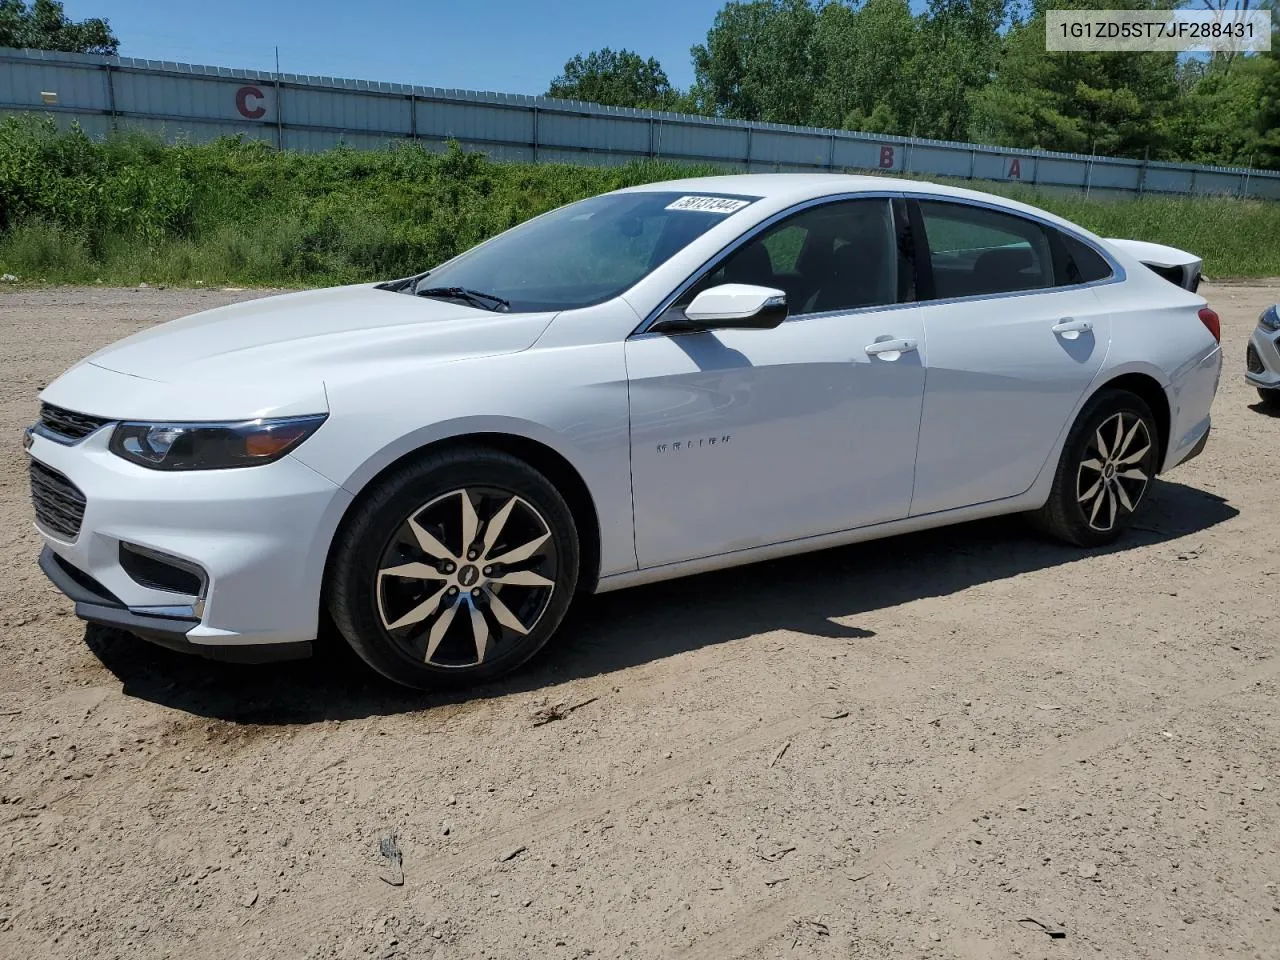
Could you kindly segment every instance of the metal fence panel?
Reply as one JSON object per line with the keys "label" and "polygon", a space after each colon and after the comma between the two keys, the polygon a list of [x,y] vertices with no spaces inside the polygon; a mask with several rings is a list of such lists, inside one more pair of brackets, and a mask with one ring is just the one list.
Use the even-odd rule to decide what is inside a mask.
{"label": "metal fence panel", "polygon": [[442,102],[437,100],[419,99],[415,104],[417,116],[417,135],[423,137],[464,140],[480,143],[514,143],[531,145],[534,141],[534,127],[537,117],[531,109],[520,110],[479,104]]}
{"label": "metal fence panel", "polygon": [[1086,185],[1086,181],[1089,171],[1087,163],[1083,164],[1076,161],[1049,157],[1038,157],[1037,162],[1037,182],[1082,188]]}
{"label": "metal fence panel", "polygon": [[643,156],[648,152],[648,122],[640,119],[589,116],[542,112],[538,119],[538,143],[554,147],[575,147],[587,151]]}
{"label": "metal fence panel", "polygon": [[946,147],[929,147],[916,147],[912,152],[911,162],[914,169],[926,170],[935,175],[963,178],[971,177],[970,162],[972,155],[970,151]]}
{"label": "metal fence panel", "polygon": [[234,79],[157,75],[131,70],[116,72],[113,76],[116,110],[123,115],[171,119],[220,120],[248,125],[255,120],[275,120],[275,90],[269,85],[242,83]]}
{"label": "metal fence panel", "polygon": [[1150,166],[1146,172],[1145,189],[1153,192],[1192,193],[1194,184],[1193,171],[1181,168],[1156,166]]}
{"label": "metal fence panel", "polygon": [[412,117],[408,98],[383,95],[373,95],[347,91],[304,88],[288,88],[281,98],[287,101],[287,111],[283,119],[292,126],[328,127],[346,131],[376,131],[383,134],[410,135],[412,127]]}
{"label": "metal fence panel", "polygon": [[1199,172],[1195,179],[1194,192],[1206,194],[1239,194],[1242,186],[1242,176],[1235,174],[1228,174],[1209,172]]}
{"label": "metal fence panel", "polygon": [[61,127],[77,120],[90,135],[102,136],[112,129],[145,129],[171,140],[203,141],[236,133],[299,151],[321,151],[341,143],[359,149],[376,149],[412,139],[435,151],[451,140],[501,161],[615,164],[646,156],[755,171],[862,170],[1032,184],[1047,189],[1085,189],[1118,196],[1148,193],[1185,194],[1234,194],[1280,200],[1280,172],[1062,154],[641,111],[517,95],[473,92],[154,61],[41,51],[0,50],[0,114],[37,111],[52,114]]}
{"label": "metal fence panel", "polygon": [[56,93],[58,106],[75,105],[90,111],[104,111],[110,108],[106,81],[106,71],[103,66],[87,65],[66,65],[53,63],[0,60],[0,103],[45,110],[46,102],[42,94]]}

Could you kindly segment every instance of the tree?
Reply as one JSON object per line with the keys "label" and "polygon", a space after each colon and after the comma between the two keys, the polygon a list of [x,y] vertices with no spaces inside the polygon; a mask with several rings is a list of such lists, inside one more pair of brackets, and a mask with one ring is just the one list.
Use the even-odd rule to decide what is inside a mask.
{"label": "tree", "polygon": [[718,12],[704,44],[695,45],[691,51],[695,73],[695,94],[704,112],[731,118],[808,125],[812,120],[817,79],[813,42],[819,17],[817,10],[806,0],[733,0]]}
{"label": "tree", "polygon": [[566,63],[563,74],[552,80],[547,96],[577,100],[612,106],[655,109],[674,109],[680,94],[674,89],[659,62],[651,57],[646,60],[635,53],[624,49],[615,52],[607,47],[584,56],[578,54]]}
{"label": "tree", "polygon": [[1255,121],[1255,130],[1258,136],[1257,148],[1259,152],[1255,165],[1280,170],[1280,49],[1277,42],[1280,38],[1273,36],[1272,50],[1259,56],[1259,89],[1258,108]]}
{"label": "tree", "polygon": [[1259,151],[1259,107],[1268,70],[1267,61],[1261,56],[1215,57],[1205,60],[1190,60],[1180,70],[1186,87],[1176,103],[1174,133],[1176,155],[1183,160],[1222,165],[1248,165]]}
{"label": "tree", "polygon": [[62,3],[55,0],[36,0],[28,6],[25,0],[0,0],[0,47],[26,48],[84,53],[113,55],[117,53],[119,41],[111,31],[107,19],[91,18],[76,22],[66,15]]}
{"label": "tree", "polygon": [[[1044,3],[1040,3],[1028,23],[1014,25],[1005,37],[1003,53],[994,82],[970,95],[972,114],[970,136],[980,142],[1117,156],[1165,158],[1174,154],[1174,108],[1178,94],[1176,53],[1049,53],[1045,48]],[[1109,8],[1149,8],[1168,5],[1162,0],[1150,4],[1139,0],[1104,0]],[[1054,0],[1054,8],[1084,7],[1088,5]]]}
{"label": "tree", "polygon": [[918,37],[914,57],[904,68],[914,95],[909,101],[911,108],[904,119],[909,121],[909,132],[916,136],[953,140],[968,139],[972,96],[990,83],[998,66],[1002,42],[1000,31],[1009,14],[1009,0],[929,0],[927,10],[918,20]]}
{"label": "tree", "polygon": [[913,58],[917,42],[917,26],[906,0],[869,0],[856,10],[841,3],[829,3],[820,10],[814,37],[815,58],[818,77],[812,124],[870,132],[905,133],[903,120],[915,95],[907,80],[906,66]]}

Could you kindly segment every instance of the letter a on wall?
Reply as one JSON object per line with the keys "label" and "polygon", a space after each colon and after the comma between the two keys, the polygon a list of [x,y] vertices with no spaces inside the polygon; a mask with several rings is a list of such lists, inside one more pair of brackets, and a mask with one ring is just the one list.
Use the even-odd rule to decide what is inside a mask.
{"label": "letter a on wall", "polygon": [[1011,179],[1020,179],[1020,158],[1013,158],[1010,163],[1007,176]]}

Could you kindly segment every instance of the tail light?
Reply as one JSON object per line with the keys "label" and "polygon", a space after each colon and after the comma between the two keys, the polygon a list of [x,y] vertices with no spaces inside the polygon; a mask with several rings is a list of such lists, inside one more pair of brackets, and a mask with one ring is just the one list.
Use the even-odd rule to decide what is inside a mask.
{"label": "tail light", "polygon": [[1216,341],[1220,343],[1221,339],[1221,328],[1219,315],[1213,310],[1207,306],[1200,309],[1198,315],[1201,321]]}

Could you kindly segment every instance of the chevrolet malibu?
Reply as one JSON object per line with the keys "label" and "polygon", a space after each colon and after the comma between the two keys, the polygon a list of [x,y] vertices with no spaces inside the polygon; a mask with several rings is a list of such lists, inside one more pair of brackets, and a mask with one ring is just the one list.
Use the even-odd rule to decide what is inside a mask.
{"label": "chevrolet malibu", "polygon": [[876,177],[778,174],[701,178],[635,187],[577,202],[528,221],[420,275],[388,282],[297,293],[219,308],[148,329],[89,356],[48,386],[27,441],[42,568],[86,620],[113,625],[167,646],[222,659],[257,661],[306,656],[326,613],[362,659],[394,681],[421,688],[489,680],[520,666],[552,637],[573,597],[997,514],[1026,513],[1044,530],[1082,548],[1110,544],[1144,505],[1154,477],[1201,452],[1220,375],[1219,318],[1194,291],[1201,262],[1191,254],[1134,241],[1106,240],[1036,208],[974,191]]}

